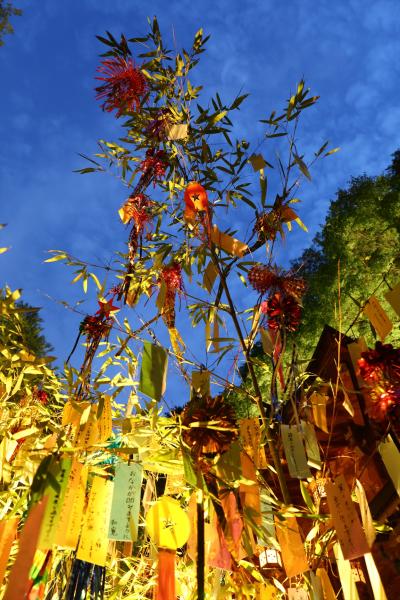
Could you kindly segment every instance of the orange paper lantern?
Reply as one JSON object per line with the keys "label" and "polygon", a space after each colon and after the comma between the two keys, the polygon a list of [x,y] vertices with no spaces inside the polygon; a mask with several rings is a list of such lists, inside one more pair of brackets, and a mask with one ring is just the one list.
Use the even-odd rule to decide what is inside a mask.
{"label": "orange paper lantern", "polygon": [[208,211],[208,197],[207,192],[203,186],[197,182],[190,182],[187,186],[184,195],[185,204],[187,209],[197,212]]}

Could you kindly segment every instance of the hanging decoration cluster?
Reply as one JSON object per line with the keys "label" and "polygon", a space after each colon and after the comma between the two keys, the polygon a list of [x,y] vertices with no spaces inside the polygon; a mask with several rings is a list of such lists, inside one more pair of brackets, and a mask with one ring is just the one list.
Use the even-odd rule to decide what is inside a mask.
{"label": "hanging decoration cluster", "polygon": [[[386,559],[376,539],[377,506],[382,504],[381,492],[400,495],[398,476],[399,453],[391,420],[400,410],[400,351],[379,341],[373,351],[326,327],[311,364],[314,370],[301,373],[293,343],[291,363],[286,351],[301,320],[301,301],[307,287],[300,275],[271,266],[274,243],[294,222],[305,228],[292,206],[299,176],[309,177],[308,169],[294,142],[296,129],[289,140],[288,176],[273,204],[267,205],[266,166],[270,166],[261,154],[248,156],[248,142],[231,143],[229,113],[238,109],[245,95],[225,107],[218,94],[207,109],[188,110],[200,92],[187,80],[206,42],[200,29],[191,48],[170,60],[155,19],[147,37],[129,41],[144,49],[142,66],[134,62],[126,39],[101,38],[108,51],[98,70],[96,93],[104,110],[125,118],[125,137],[117,144],[103,143],[101,157],[119,170],[130,194],[118,212],[123,224],[130,227],[127,245],[110,292],[84,264],[59,251],[56,257],[79,267],[75,280],[93,280],[99,289],[99,310],[81,321],[79,335],[85,337],[81,369],[66,368],[64,390],[55,384],[45,360],[24,350],[1,351],[0,578],[5,600],[132,598],[220,600],[258,600],[358,598],[372,590],[383,600],[396,577],[384,577],[379,567]],[[266,121],[270,137],[285,136],[304,110],[316,102],[301,81],[283,113]],[[188,301],[192,322],[205,328],[205,363],[194,358],[195,343],[187,349],[176,328],[178,296]],[[254,230],[241,242],[229,221],[225,232],[219,221],[219,206],[231,207],[240,202],[241,211],[253,207]],[[173,392],[182,408],[162,412],[171,357],[182,376],[183,393]],[[251,307],[245,278],[237,270],[246,291],[236,305],[231,275],[237,268],[248,272],[248,281],[260,298]],[[249,163],[258,174],[261,188],[258,209],[239,174]],[[369,456],[355,433],[369,431],[375,420],[386,426]],[[244,384],[239,388],[224,361],[231,355],[237,363],[238,349],[242,352],[247,368]],[[127,319],[117,319],[118,302],[137,307],[138,327],[133,329]],[[248,414],[239,416],[229,396],[238,389],[248,400]],[[10,307],[18,300],[7,292],[2,302],[0,331],[8,324]],[[268,362],[258,359],[254,344],[259,334]],[[267,253],[264,264],[247,260],[260,250]],[[209,141],[213,135],[231,147],[228,153]],[[169,350],[161,344],[166,326],[171,342]],[[371,400],[366,416],[361,408],[369,393]],[[287,182],[292,168],[298,169],[292,186]],[[189,284],[201,288],[196,295],[187,292]],[[18,322],[18,308],[14,306],[13,318]],[[387,323],[381,313],[375,323]],[[114,328],[116,341],[108,341]]]}

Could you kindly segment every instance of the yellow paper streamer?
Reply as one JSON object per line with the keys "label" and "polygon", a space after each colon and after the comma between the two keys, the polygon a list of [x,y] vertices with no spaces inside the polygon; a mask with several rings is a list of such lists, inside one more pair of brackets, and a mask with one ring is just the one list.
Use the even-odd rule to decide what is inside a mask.
{"label": "yellow paper streamer", "polygon": [[222,249],[229,254],[241,258],[248,249],[248,245],[231,236],[223,232],[218,229],[217,225],[213,225],[211,232],[211,241],[217,246]]}
{"label": "yellow paper streamer", "polygon": [[97,418],[98,438],[98,443],[103,443],[108,440],[112,433],[112,418],[111,397],[105,394],[101,399],[99,403]]}
{"label": "yellow paper streamer", "polygon": [[107,553],[109,543],[108,536],[108,530],[111,507],[113,488],[113,482],[104,479],[98,476],[94,476],[90,493],[87,509],[85,514],[83,526],[77,553],[77,558],[100,566],[106,566]]}
{"label": "yellow paper streamer", "polygon": [[79,482],[78,486],[75,492],[70,515],[65,533],[65,538],[62,545],[69,548],[76,549],[78,542],[82,524],[84,513],[88,467],[84,465],[80,473]]}
{"label": "yellow paper streamer", "polygon": [[[61,546],[76,548],[80,531],[80,521],[77,528],[78,517],[77,510],[83,515],[84,504],[86,484],[87,470],[77,459],[74,459],[71,468],[68,482],[61,511],[58,525],[55,534],[54,543]],[[66,542],[68,540],[72,541],[72,544]]]}

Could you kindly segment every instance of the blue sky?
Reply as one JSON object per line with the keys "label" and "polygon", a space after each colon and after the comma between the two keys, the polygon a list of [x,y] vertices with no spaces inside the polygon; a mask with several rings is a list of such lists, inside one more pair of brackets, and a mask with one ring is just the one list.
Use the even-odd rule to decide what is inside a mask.
{"label": "blue sky", "polygon": [[[169,46],[189,46],[195,33],[201,26],[211,38],[196,77],[204,86],[204,100],[216,90],[229,102],[240,90],[251,93],[245,107],[240,113],[236,133],[257,142],[262,134],[257,120],[268,115],[273,108],[279,108],[301,77],[321,99],[305,120],[301,135],[303,150],[314,151],[327,139],[342,151],[318,164],[313,171],[313,182],[303,186],[301,216],[311,232],[296,231],[287,241],[279,256],[283,262],[296,257],[312,240],[338,187],[344,186],[352,175],[380,173],[389,165],[391,155],[400,145],[400,13],[397,0],[324,0],[192,1],[82,0],[20,1],[24,16],[14,19],[15,35],[5,37],[5,45],[0,48],[1,93],[0,98],[0,221],[9,225],[2,233],[0,246],[11,245],[11,251],[1,257],[1,282],[23,289],[25,301],[42,308],[46,334],[61,362],[65,359],[74,341],[80,317],[63,308],[57,300],[74,302],[84,296],[79,288],[69,285],[73,275],[64,266],[43,264],[48,249],[64,249],[75,255],[93,262],[107,262],[124,237],[116,212],[126,195],[117,179],[103,175],[80,176],[72,171],[83,166],[78,153],[94,154],[98,138],[117,139],[118,129],[114,118],[100,110],[93,91],[95,70],[102,47],[94,36],[108,30],[116,36],[123,31],[129,38],[147,31],[146,17],[156,15]],[[84,304],[88,313],[95,309],[94,288]]]}

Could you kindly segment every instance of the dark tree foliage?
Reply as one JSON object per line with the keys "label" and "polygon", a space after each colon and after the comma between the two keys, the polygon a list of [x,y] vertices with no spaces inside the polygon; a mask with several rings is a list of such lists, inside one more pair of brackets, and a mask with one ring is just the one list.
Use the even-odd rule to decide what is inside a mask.
{"label": "dark tree foliage", "polygon": [[45,338],[43,334],[43,320],[39,314],[39,309],[34,308],[23,302],[18,302],[18,308],[22,310],[20,311],[23,339],[21,340],[22,344],[32,352],[35,356],[40,357],[46,356],[53,351],[53,347],[51,345]]}
{"label": "dark tree foliage", "polygon": [[[366,334],[371,343],[373,334],[368,321],[362,313],[362,307],[373,293],[380,301],[389,314],[396,319],[385,299],[385,292],[400,281],[400,150],[393,155],[393,161],[385,174],[377,177],[360,176],[352,179],[347,189],[338,191],[336,199],[332,201],[324,225],[313,241],[312,247],[306,250],[294,264],[295,269],[300,268],[308,286],[308,290],[303,300],[303,320],[297,336],[298,344],[305,358],[312,351],[325,324],[338,328],[341,320],[341,329],[354,337]],[[391,341],[398,339],[398,327],[394,326]],[[340,293],[339,288],[339,272],[340,276]]]}
{"label": "dark tree foliage", "polygon": [[4,2],[4,0],[0,0],[0,46],[4,45],[3,36],[6,34],[10,34],[14,32],[14,29],[10,22],[10,17],[22,15],[22,10],[14,7],[11,2]]}

